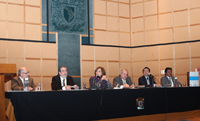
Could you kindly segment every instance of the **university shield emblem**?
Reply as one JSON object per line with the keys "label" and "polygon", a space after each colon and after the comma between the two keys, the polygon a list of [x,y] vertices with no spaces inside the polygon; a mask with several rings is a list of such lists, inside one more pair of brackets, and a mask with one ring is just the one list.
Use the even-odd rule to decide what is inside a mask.
{"label": "university shield emblem", "polygon": [[63,10],[63,14],[65,15],[63,15],[66,21],[69,23],[73,22],[73,21],[75,18],[75,13],[76,15],[75,11],[75,7],[69,6],[65,6]]}
{"label": "university shield emblem", "polygon": [[81,33],[85,31],[87,26],[86,27],[87,23],[87,0],[49,0],[51,5],[50,14],[51,18],[50,19],[50,24],[54,25],[52,27],[53,30],[50,31],[64,32],[73,33],[71,32]]}
{"label": "university shield emblem", "polygon": [[144,109],[144,98],[139,97],[139,98],[136,99],[136,105],[138,110],[140,110]]}

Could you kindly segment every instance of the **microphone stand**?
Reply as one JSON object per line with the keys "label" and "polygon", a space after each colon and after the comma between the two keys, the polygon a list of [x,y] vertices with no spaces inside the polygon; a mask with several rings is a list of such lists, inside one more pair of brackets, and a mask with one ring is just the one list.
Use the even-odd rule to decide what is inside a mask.
{"label": "microphone stand", "polygon": [[153,78],[152,83],[152,85],[153,83],[154,85],[153,80],[157,83],[155,84],[160,84],[158,80],[157,82],[157,78],[153,76],[153,75],[149,73],[149,76]]}

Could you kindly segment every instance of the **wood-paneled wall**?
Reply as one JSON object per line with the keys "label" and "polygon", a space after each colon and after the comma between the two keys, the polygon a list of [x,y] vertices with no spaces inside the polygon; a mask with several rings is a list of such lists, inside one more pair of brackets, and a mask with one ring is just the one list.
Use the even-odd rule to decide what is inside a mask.
{"label": "wood-paneled wall", "polygon": [[106,70],[111,83],[113,78],[118,75],[121,68],[127,68],[131,77],[133,82],[138,83],[138,79],[142,74],[142,69],[146,66],[150,67],[152,74],[156,76],[159,81],[162,76],[161,71],[168,67],[172,67],[174,76],[177,76],[179,81],[182,82],[187,80],[187,72],[196,70],[194,69],[200,66],[199,62],[200,60],[200,54],[199,52],[200,42],[163,45],[144,47],[136,47],[138,46],[158,44],[178,42],[196,40],[200,40],[200,18],[199,14],[200,10],[200,0],[93,0],[94,4],[93,18],[94,20],[94,44],[124,46],[132,46],[137,48],[104,47],[96,46],[91,46],[81,45],[81,62],[82,82],[86,82],[89,87],[89,77],[94,75],[94,69],[98,66],[103,66]]}
{"label": "wood-paneled wall", "polygon": [[[36,84],[40,82],[42,85],[43,90],[51,90],[51,77],[57,74],[58,56],[57,47],[57,43],[44,43],[16,41],[0,41],[0,63],[11,63],[16,64],[18,70],[21,66],[25,66],[30,72],[30,76],[32,76]],[[17,39],[24,40],[22,39],[31,40],[35,40],[42,41],[42,0],[0,0],[0,38]],[[5,90],[11,90],[10,82],[5,83]]]}

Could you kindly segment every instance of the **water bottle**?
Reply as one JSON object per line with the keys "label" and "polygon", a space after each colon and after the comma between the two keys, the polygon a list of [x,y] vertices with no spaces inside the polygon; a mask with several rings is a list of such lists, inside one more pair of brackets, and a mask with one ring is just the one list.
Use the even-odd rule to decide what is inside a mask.
{"label": "water bottle", "polygon": [[25,78],[24,83],[24,91],[30,91],[29,87],[30,87],[29,79],[27,78]]}
{"label": "water bottle", "polygon": [[41,83],[38,83],[37,86],[37,91],[41,91]]}
{"label": "water bottle", "polygon": [[174,87],[178,87],[178,83],[177,78],[176,76],[175,79]]}
{"label": "water bottle", "polygon": [[83,83],[83,89],[86,89],[86,83]]}
{"label": "water bottle", "polygon": [[181,86],[180,82],[178,85],[178,80],[177,79],[179,78],[175,77],[175,82],[177,86],[175,87],[181,87]]}

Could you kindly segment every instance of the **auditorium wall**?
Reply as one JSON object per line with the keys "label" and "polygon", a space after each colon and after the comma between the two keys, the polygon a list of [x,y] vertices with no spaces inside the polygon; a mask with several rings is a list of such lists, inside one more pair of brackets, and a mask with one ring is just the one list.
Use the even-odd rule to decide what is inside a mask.
{"label": "auditorium wall", "polygon": [[[178,77],[181,82],[186,81],[186,73],[200,66],[199,62],[200,58],[199,50],[200,42],[176,43],[196,40],[200,39],[200,0],[90,0],[90,4],[94,7],[90,7],[90,17],[91,43],[97,45],[103,46],[81,45],[82,41],[87,39],[87,18],[80,13],[75,14],[81,18],[74,24],[67,24],[73,27],[82,26],[78,29],[63,30],[62,26],[58,26],[56,20],[62,19],[53,19],[56,11],[53,2],[57,3],[58,1],[62,2],[62,0],[50,0],[49,27],[50,41],[57,43],[48,43],[40,41],[47,41],[46,35],[47,31],[45,0],[0,0],[0,38],[24,40],[35,40],[39,42],[17,41],[12,41],[0,40],[0,63],[14,63],[19,67],[24,66],[28,68],[36,83],[42,82],[44,90],[51,90],[51,77],[57,74],[58,65],[64,65],[69,66],[70,73],[78,84],[86,83],[89,88],[89,77],[93,75],[96,67],[103,66],[106,70],[108,77],[112,84],[113,78],[119,74],[120,69],[127,68],[132,79],[137,85],[138,79],[142,74],[142,69],[146,66],[151,67],[151,72],[159,81],[162,76],[161,71],[168,66],[173,68],[173,75]],[[85,0],[84,0],[80,7],[74,6],[86,14]],[[59,49],[59,41],[61,47],[63,42],[67,47],[65,50]],[[73,2],[63,3],[62,4],[70,7]],[[10,90],[10,81],[6,85],[6,90]],[[76,21],[75,18],[72,22]],[[59,54],[61,58],[59,59]]]}
{"label": "auditorium wall", "polygon": [[[94,44],[102,46],[81,45],[81,72],[82,82],[86,83],[89,87],[89,77],[94,74],[94,69],[99,66],[103,66],[106,70],[108,78],[112,82],[114,77],[118,75],[120,69],[127,68],[132,81],[138,84],[138,79],[142,74],[142,69],[146,66],[150,68],[152,73],[159,81],[162,76],[161,71],[168,67],[172,67],[173,71],[173,75],[178,77],[178,79],[181,83],[187,80],[187,72],[196,70],[194,69],[200,67],[199,60],[200,62],[200,42],[186,42],[187,41],[200,40],[200,0],[93,0],[93,16]],[[179,43],[181,42],[185,42],[187,43]],[[113,45],[111,47],[107,45]]]}
{"label": "auditorium wall", "polygon": [[[30,73],[31,77],[33,77],[36,84],[38,83],[42,83],[42,88],[45,90],[51,90],[51,77],[57,73],[58,60],[57,43],[43,43],[40,41],[44,41],[45,34],[46,32],[42,30],[42,26],[48,26],[42,23],[42,0],[0,0],[0,38],[9,39],[16,39],[12,41],[0,40],[0,63],[11,63],[16,64],[18,70],[22,66],[27,67]],[[11,80],[5,84],[5,90],[11,90],[10,86]],[[56,32],[52,33],[55,37],[55,41],[57,41]],[[22,41],[24,40],[34,40],[37,42]],[[21,41],[14,41],[16,40],[23,40]]]}

